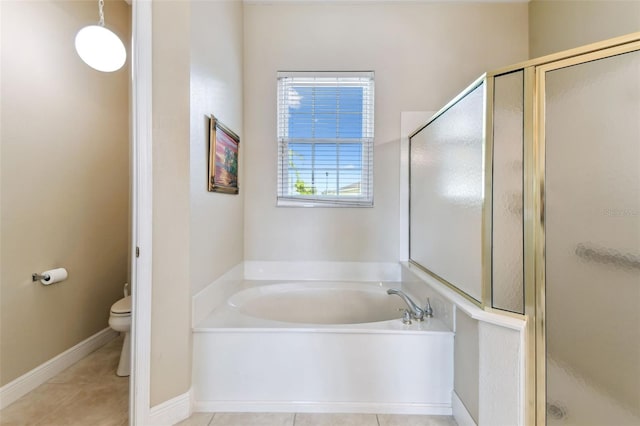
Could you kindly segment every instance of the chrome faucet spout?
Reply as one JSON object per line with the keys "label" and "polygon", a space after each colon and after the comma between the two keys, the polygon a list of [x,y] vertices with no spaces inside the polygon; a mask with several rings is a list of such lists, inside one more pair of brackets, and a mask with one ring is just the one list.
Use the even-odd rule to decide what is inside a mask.
{"label": "chrome faucet spout", "polygon": [[424,319],[425,311],[416,304],[410,297],[400,290],[396,289],[388,289],[386,294],[392,295],[396,295],[403,299],[410,309],[413,318],[421,322]]}

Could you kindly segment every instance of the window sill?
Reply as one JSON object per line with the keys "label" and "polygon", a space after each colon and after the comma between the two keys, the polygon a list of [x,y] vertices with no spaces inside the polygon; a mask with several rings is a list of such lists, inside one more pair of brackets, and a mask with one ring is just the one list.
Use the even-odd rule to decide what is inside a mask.
{"label": "window sill", "polygon": [[310,208],[373,208],[373,202],[361,202],[355,201],[347,202],[325,201],[303,200],[281,199],[277,199],[276,207]]}

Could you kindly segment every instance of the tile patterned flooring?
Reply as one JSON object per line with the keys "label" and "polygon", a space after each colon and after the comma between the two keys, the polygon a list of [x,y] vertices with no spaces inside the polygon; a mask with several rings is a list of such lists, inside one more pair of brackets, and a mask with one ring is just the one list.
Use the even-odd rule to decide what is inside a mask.
{"label": "tile patterned flooring", "polygon": [[395,415],[377,414],[326,414],[304,413],[195,413],[189,418],[175,426],[458,426],[452,416]]}
{"label": "tile patterned flooring", "polygon": [[[0,411],[0,426],[128,426],[128,378],[120,378],[115,375],[123,339],[118,337],[7,407]],[[322,414],[300,413],[194,413],[190,418],[178,424],[180,426],[457,426],[452,416],[390,415],[376,414]]]}
{"label": "tile patterned flooring", "polygon": [[115,376],[123,341],[122,337],[113,340],[7,407],[0,411],[0,426],[21,426],[25,425],[42,426],[124,426],[128,424],[128,395],[129,379]]}

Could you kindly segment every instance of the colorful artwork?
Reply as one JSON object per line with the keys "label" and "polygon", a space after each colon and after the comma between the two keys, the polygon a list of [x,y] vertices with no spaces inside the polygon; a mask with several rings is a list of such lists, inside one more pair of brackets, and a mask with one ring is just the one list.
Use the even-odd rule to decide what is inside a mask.
{"label": "colorful artwork", "polygon": [[238,194],[239,190],[238,185],[238,157],[239,137],[213,116],[210,116],[210,123],[209,170],[209,183],[208,190],[212,192],[220,192],[234,194]]}

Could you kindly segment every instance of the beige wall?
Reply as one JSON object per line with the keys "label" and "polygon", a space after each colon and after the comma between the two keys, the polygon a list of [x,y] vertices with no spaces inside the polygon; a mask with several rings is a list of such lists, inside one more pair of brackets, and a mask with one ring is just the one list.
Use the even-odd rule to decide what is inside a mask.
{"label": "beige wall", "polygon": [[153,243],[151,349],[151,406],[155,405],[187,391],[190,387],[191,359],[189,246],[190,223],[189,218],[189,74],[190,6],[188,1],[163,1],[153,3],[153,95]]}
{"label": "beige wall", "polygon": [[[275,4],[245,4],[244,128],[245,178],[245,256],[246,260],[393,261],[398,259],[399,229],[399,143],[401,111],[437,110],[484,71],[528,58],[528,8],[526,3],[503,4],[487,3],[405,3],[327,4],[273,3]],[[375,184],[375,207],[368,209],[276,208],[276,74],[277,70],[374,70],[376,81],[376,110],[374,178]]]}
{"label": "beige wall", "polygon": [[153,148],[154,174],[152,343],[151,368],[151,406],[189,391],[191,383],[191,295],[243,260],[243,194],[231,195],[207,192],[208,155],[208,115],[213,114],[242,136],[242,5],[240,1],[214,2],[165,1],[153,3]]}
{"label": "beige wall", "polygon": [[570,0],[532,0],[529,5],[530,49],[530,57],[533,58],[630,33],[640,31],[640,1],[634,0],[604,0],[596,1],[582,0],[578,1]]}
{"label": "beige wall", "polygon": [[[0,386],[9,382],[108,326],[109,306],[122,296],[123,285],[127,280],[129,156],[128,67],[111,74],[100,73],[86,66],[76,54],[73,43],[75,34],[80,28],[97,21],[97,4],[93,2],[61,1],[1,1],[1,91],[2,126],[1,131],[1,195],[0,324]],[[130,8],[123,0],[106,1],[107,25],[125,40],[130,38]],[[46,287],[31,281],[31,274],[55,267],[66,267],[70,275],[66,281]]]}
{"label": "beige wall", "polygon": [[[243,106],[243,68],[243,7],[241,1],[196,1],[191,4],[191,142],[190,150],[191,200],[190,223],[191,229],[190,254],[192,293],[197,292],[243,260],[243,216],[245,187],[242,175],[244,171]],[[239,161],[239,195],[207,192],[209,126],[207,117],[212,114],[241,137]]]}

